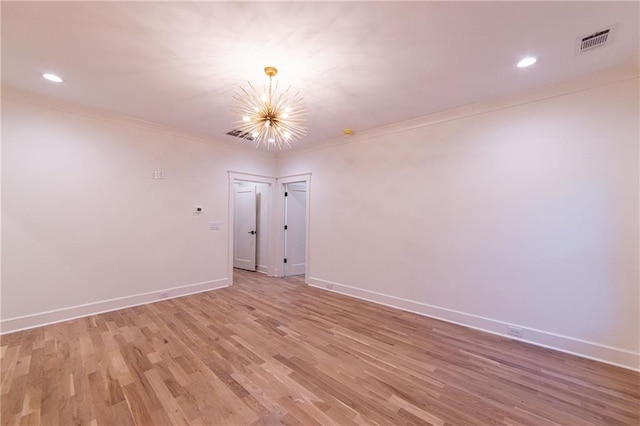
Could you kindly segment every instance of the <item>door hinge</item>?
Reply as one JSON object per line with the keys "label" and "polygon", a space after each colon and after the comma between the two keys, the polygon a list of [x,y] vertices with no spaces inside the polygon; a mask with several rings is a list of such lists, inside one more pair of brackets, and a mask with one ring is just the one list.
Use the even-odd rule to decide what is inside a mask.
{"label": "door hinge", "polygon": [[287,230],[288,228],[288,226],[286,225],[284,225],[284,230]]}
{"label": "door hinge", "polygon": [[286,191],[285,190],[284,196],[287,197],[288,196],[288,192]]}
{"label": "door hinge", "polygon": [[284,261],[285,265],[287,263],[287,259],[285,257]]}

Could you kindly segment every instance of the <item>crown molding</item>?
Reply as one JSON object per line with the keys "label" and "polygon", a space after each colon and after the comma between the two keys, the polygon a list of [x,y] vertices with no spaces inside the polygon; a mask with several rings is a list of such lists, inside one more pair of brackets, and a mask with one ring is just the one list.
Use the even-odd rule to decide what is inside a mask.
{"label": "crown molding", "polygon": [[486,102],[472,104],[376,128],[358,132],[353,135],[334,138],[313,146],[276,153],[278,158],[286,158],[332,147],[362,142],[372,138],[393,134],[442,123],[516,107],[527,104],[572,94],[628,81],[639,78],[640,72],[636,63],[629,63],[624,66],[565,82],[557,83],[536,90],[532,90]]}
{"label": "crown molding", "polygon": [[227,148],[231,150],[260,155],[275,158],[276,153],[236,144],[232,142],[213,138],[209,136],[157,123],[135,118],[105,110],[38,94],[26,90],[3,85],[0,89],[0,98],[33,105],[61,112],[132,127],[204,144]]}

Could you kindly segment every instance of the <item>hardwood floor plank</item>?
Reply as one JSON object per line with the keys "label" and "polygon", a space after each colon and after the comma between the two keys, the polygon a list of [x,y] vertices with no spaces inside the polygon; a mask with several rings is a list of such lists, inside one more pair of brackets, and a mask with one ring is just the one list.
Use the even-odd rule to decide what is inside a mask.
{"label": "hardwood floor plank", "polygon": [[491,425],[640,425],[640,377],[638,373],[344,296],[308,287],[301,277],[269,278],[262,274],[236,271],[232,287],[83,318],[36,329],[0,336],[0,420],[2,425],[263,425]]}

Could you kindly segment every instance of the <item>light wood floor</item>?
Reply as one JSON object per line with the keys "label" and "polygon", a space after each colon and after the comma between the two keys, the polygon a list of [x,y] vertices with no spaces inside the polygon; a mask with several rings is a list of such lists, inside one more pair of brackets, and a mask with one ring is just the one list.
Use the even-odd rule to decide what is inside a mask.
{"label": "light wood floor", "polygon": [[635,425],[640,424],[640,374],[583,359],[304,286],[300,278],[274,279],[257,273],[237,272],[235,287],[98,315],[1,337],[1,425],[26,424],[62,425],[277,424],[304,425],[330,424],[426,424]]}

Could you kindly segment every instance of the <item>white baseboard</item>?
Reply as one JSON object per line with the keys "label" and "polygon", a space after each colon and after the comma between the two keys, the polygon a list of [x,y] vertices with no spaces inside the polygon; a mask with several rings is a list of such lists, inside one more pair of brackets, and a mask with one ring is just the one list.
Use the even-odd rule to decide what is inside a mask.
{"label": "white baseboard", "polygon": [[[449,309],[349,286],[313,277],[307,277],[307,283],[312,286],[410,312],[464,326],[471,328],[567,353],[633,370],[640,371],[640,353],[635,352],[535,329]],[[507,334],[507,325],[522,328],[525,338],[517,338]]]}
{"label": "white baseboard", "polygon": [[[169,299],[212,290],[228,287],[230,282],[229,277],[220,279],[163,289],[159,289],[152,292],[144,293],[90,303],[17,317],[0,320],[0,334],[5,334],[61,322],[102,313]],[[168,292],[168,297],[159,298],[160,292]]]}
{"label": "white baseboard", "polygon": [[263,273],[264,274],[268,274],[268,267],[264,265],[257,265],[256,268],[257,272]]}

